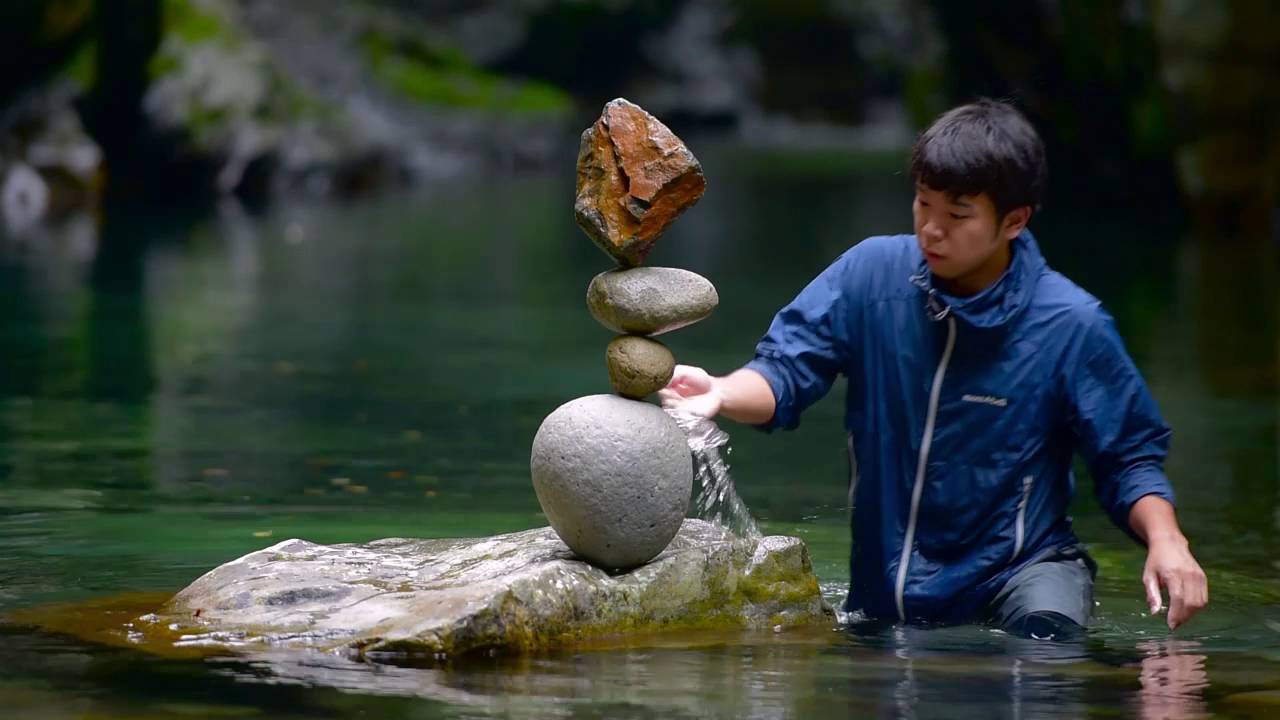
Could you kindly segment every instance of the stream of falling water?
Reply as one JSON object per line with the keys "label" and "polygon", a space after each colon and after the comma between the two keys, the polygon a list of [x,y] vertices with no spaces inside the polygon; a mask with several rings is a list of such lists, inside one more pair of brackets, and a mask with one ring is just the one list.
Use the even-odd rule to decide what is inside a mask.
{"label": "stream of falling water", "polygon": [[714,421],[699,416],[667,411],[687,434],[689,446],[694,458],[694,477],[698,490],[695,502],[696,516],[726,528],[740,537],[757,540],[762,536],[750,512],[736,491],[726,457],[731,449],[727,447],[729,435],[718,427]]}

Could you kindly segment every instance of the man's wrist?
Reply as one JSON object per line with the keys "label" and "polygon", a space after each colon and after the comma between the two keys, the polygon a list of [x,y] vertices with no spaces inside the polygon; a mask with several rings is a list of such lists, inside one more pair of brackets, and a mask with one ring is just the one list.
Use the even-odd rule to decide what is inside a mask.
{"label": "man's wrist", "polygon": [[1185,536],[1181,532],[1175,531],[1171,532],[1167,531],[1154,534],[1147,538],[1147,543],[1149,548],[1163,547],[1178,547],[1182,549],[1189,549],[1189,542]]}
{"label": "man's wrist", "polygon": [[767,380],[758,372],[749,368],[744,368],[722,377],[714,377],[710,391],[717,394],[720,406],[720,413],[732,420],[748,424],[759,425],[767,422],[772,418],[775,407],[773,392]]}

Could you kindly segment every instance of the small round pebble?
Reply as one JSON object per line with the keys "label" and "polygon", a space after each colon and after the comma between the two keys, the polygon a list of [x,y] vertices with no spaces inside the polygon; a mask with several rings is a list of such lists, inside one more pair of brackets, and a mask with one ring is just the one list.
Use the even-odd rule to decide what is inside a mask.
{"label": "small round pebble", "polygon": [[606,360],[610,382],[613,390],[621,396],[633,399],[641,399],[666,386],[673,376],[675,360],[670,350],[660,342],[642,336],[622,335],[613,339],[606,348]]}

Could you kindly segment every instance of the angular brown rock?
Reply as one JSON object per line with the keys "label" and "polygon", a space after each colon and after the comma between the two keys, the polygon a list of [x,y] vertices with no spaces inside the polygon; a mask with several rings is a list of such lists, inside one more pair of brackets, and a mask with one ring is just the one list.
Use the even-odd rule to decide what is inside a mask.
{"label": "angular brown rock", "polygon": [[658,120],[638,106],[620,98],[607,103],[598,121],[583,133],[577,165],[576,219],[583,231],[602,249],[626,268],[640,265],[664,230],[682,213],[700,199],[705,189],[705,181],[700,164],[680,139]]}

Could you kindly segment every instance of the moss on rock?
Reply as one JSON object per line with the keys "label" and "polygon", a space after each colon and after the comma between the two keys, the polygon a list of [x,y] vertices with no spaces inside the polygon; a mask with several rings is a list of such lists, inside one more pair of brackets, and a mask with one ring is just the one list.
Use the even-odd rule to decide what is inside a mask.
{"label": "moss on rock", "polygon": [[460,52],[446,46],[434,45],[419,38],[393,38],[379,30],[368,29],[363,36],[362,47],[374,77],[388,89],[424,104],[493,112],[510,112],[530,114],[567,112],[571,106],[571,98],[566,92],[547,83],[506,77],[485,70],[471,63]]}
{"label": "moss on rock", "polygon": [[288,540],[215,569],[175,596],[160,612],[137,624],[141,632],[178,632],[186,644],[227,647],[270,645],[365,654],[457,655],[487,649],[529,651],[606,637],[675,630],[786,626],[833,622],[833,613],[822,599],[803,543],[794,538],[768,537],[757,542],[739,538],[701,520],[687,520],[674,541],[656,560],[628,573],[612,574],[576,559],[550,528],[470,540],[383,540],[363,545],[320,546],[298,540]]}

